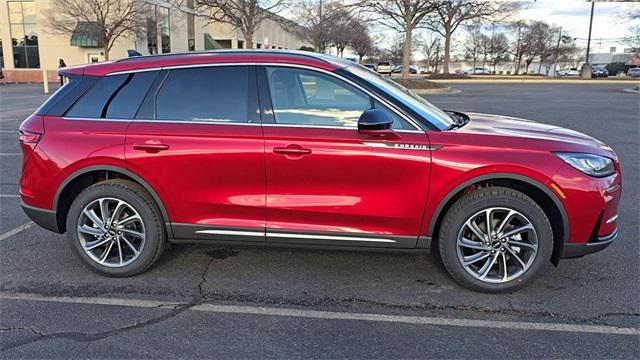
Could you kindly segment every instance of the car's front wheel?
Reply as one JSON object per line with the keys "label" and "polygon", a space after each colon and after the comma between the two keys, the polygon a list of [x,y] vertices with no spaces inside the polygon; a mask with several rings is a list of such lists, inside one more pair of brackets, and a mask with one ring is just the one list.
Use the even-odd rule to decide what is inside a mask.
{"label": "car's front wheel", "polygon": [[503,187],[487,187],[472,192],[463,196],[452,206],[443,219],[439,235],[439,250],[444,265],[453,278],[462,285],[473,290],[487,292],[505,292],[515,290],[527,284],[539,274],[549,264],[553,246],[553,232],[547,216],[535,201],[521,192]]}
{"label": "car's front wheel", "polygon": [[92,270],[108,276],[121,277],[136,275],[148,269],[161,255],[166,243],[166,236],[161,215],[153,200],[146,190],[133,182],[124,180],[108,180],[91,186],[80,193],[72,203],[67,218],[67,236],[74,253]]}

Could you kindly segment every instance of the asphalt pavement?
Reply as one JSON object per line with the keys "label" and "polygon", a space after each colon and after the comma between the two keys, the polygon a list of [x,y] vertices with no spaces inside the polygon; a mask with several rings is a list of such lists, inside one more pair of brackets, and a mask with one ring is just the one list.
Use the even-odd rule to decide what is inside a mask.
{"label": "asphalt pavement", "polygon": [[140,276],[124,279],[110,279],[87,271],[71,253],[65,238],[32,225],[19,207],[18,184],[21,160],[16,131],[20,122],[46,98],[37,85],[0,85],[0,358],[471,358],[522,357],[533,358],[637,358],[640,351],[639,237],[640,229],[640,95],[621,91],[629,84],[451,84],[462,93],[426,96],[435,104],[446,109],[511,115],[571,128],[602,139],[619,153],[623,170],[624,195],[620,207],[620,237],[605,251],[582,258],[562,261],[528,287],[512,294],[492,295],[471,292],[453,283],[433,254],[401,254],[173,245],[156,266]]}

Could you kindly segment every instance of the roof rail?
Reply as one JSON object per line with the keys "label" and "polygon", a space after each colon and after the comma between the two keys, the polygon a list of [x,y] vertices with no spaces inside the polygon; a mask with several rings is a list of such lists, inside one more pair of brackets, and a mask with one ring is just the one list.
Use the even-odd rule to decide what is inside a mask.
{"label": "roof rail", "polygon": [[197,51],[177,52],[160,54],[146,55],[125,58],[117,60],[116,62],[131,62],[157,58],[176,56],[194,56],[210,54],[274,54],[300,56],[320,60],[329,63],[334,63],[329,55],[297,50],[273,49],[220,49],[216,50],[207,50]]}

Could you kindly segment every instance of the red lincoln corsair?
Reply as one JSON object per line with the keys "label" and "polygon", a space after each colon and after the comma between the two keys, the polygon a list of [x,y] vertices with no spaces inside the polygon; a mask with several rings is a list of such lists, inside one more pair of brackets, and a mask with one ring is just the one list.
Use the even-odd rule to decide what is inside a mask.
{"label": "red lincoln corsair", "polygon": [[146,56],[60,70],[70,80],[20,125],[20,141],[24,156],[20,190],[24,211],[41,227],[67,235],[72,249],[89,268],[109,276],[131,276],[145,271],[159,258],[168,242],[203,242],[212,244],[285,246],[402,251],[438,251],[447,270],[458,283],[478,291],[496,292],[511,291],[528,283],[549,264],[605,249],[617,235],[617,209],[621,191],[620,167],[616,154],[606,144],[575,131],[516,118],[441,110],[405,88],[357,64],[327,56],[310,53],[256,50],[211,52]]}

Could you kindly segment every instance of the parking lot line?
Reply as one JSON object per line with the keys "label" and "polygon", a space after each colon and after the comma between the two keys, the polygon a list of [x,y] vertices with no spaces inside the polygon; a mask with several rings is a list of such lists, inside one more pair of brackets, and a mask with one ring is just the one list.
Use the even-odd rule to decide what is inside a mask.
{"label": "parking lot line", "polygon": [[0,156],[20,156],[24,154],[21,153],[0,153]]}
{"label": "parking lot line", "polygon": [[18,194],[0,194],[0,198],[20,198],[20,195]]}
{"label": "parking lot line", "polygon": [[30,223],[23,224],[2,234],[0,234],[0,241],[2,241],[27,229],[35,225],[33,222],[28,222]]}
{"label": "parking lot line", "polygon": [[[332,320],[384,322],[419,325],[488,328],[506,330],[526,330],[581,333],[592,333],[610,335],[640,335],[640,329],[629,327],[621,327],[598,325],[565,324],[559,323],[526,322],[482,320],[474,319],[389,315],[370,313],[357,313],[309,310],[289,308],[201,304],[192,307],[188,310],[202,312],[245,315],[272,316]],[[185,303],[170,303],[158,301],[112,298],[84,297],[67,297],[45,296],[35,294],[13,293],[0,292],[0,299],[31,301],[39,301],[80,304],[121,306],[147,308],[160,307],[174,307]]]}

